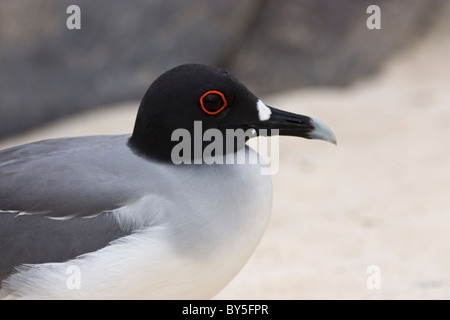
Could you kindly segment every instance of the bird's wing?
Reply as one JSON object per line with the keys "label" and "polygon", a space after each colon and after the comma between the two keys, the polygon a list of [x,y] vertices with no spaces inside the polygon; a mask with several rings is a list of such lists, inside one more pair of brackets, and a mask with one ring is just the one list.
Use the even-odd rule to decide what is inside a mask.
{"label": "bird's wing", "polygon": [[133,163],[128,163],[130,159],[134,159],[131,151],[126,151],[126,136],[100,136],[96,137],[49,140],[29,144],[0,151],[0,281],[7,277],[18,265],[52,262],[61,262],[104,247],[114,240],[132,233],[134,228],[123,228],[115,217],[117,209],[136,202],[143,196],[142,186],[133,182],[138,173],[133,176]]}
{"label": "bird's wing", "polygon": [[106,214],[87,219],[83,218],[76,218],[65,220],[56,220],[40,215],[29,215],[19,216],[14,213],[0,212],[0,282],[9,276],[19,266],[23,264],[35,264],[53,262],[64,262],[83,254],[99,250],[118,238],[128,235],[130,231],[122,230],[116,221]]}
{"label": "bird's wing", "polygon": [[126,164],[109,144],[117,143],[114,136],[98,136],[100,137],[56,139],[37,142],[0,151],[0,210],[7,212],[16,212],[22,214],[40,214],[55,218],[87,217],[110,211],[126,204],[140,196],[137,186],[128,183],[126,177],[120,173],[125,172],[130,168],[125,168]]}

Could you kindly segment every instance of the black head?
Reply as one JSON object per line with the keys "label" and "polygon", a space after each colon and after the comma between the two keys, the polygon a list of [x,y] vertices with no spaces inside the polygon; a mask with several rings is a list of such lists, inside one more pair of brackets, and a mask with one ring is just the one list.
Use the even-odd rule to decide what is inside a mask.
{"label": "black head", "polygon": [[141,102],[130,142],[131,147],[138,152],[152,158],[164,161],[170,161],[172,149],[180,142],[171,140],[173,132],[178,129],[186,129],[194,137],[194,123],[200,120],[202,133],[209,129],[217,129],[225,134],[226,129],[255,129],[256,135],[262,129],[279,129],[279,135],[290,135],[313,139],[322,139],[335,143],[334,135],[327,127],[318,121],[305,116],[289,113],[266,106],[236,78],[228,72],[222,69],[198,64],[186,64],[174,68],[164,73],[153,82],[147,91]]}

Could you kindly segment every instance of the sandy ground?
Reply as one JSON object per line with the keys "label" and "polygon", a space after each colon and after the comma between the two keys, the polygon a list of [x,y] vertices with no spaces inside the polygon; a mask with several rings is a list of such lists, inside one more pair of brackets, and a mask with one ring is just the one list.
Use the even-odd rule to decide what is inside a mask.
{"label": "sandy ground", "polygon": [[[216,298],[227,299],[450,299],[450,158],[450,76],[450,41],[448,34],[450,23],[443,21],[434,32],[390,61],[379,74],[345,89],[307,89],[283,93],[262,98],[267,104],[320,119],[332,128],[338,139],[338,147],[323,142],[284,137],[280,139],[280,171],[273,177],[274,192],[272,217],[264,238],[249,262],[242,271]],[[131,102],[91,112],[0,142],[0,148],[41,139],[56,137],[131,132],[139,102]],[[379,267],[380,289],[368,289],[367,279],[377,275],[366,273],[369,266]]]}

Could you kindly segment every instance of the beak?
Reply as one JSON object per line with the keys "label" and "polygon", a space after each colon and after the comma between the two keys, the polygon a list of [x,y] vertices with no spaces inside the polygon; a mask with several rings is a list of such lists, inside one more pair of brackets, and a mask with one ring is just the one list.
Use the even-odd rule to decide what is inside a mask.
{"label": "beak", "polygon": [[[266,112],[265,120],[260,120],[249,127],[256,129],[258,135],[271,135],[273,129],[278,129],[278,135],[294,136],[301,137],[308,139],[317,139],[330,142],[336,145],[337,143],[335,135],[327,125],[320,121],[309,117],[288,112],[267,106],[270,111],[270,115]],[[259,129],[268,129],[267,134],[263,134]]]}

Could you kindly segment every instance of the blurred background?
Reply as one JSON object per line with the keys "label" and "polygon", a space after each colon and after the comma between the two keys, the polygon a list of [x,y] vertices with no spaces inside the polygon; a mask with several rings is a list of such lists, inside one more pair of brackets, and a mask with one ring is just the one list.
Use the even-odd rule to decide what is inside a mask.
{"label": "blurred background", "polygon": [[[217,298],[226,299],[345,299],[450,298],[450,235],[450,156],[448,139],[450,135],[450,36],[450,2],[443,0],[282,0],[194,0],[190,1],[98,0],[0,0],[0,148],[41,139],[67,136],[131,132],[139,101],[152,81],[165,70],[183,63],[204,63],[228,69],[269,105],[318,118],[328,124],[336,134],[339,147],[287,137],[280,140],[280,170],[273,178],[274,194],[272,219],[262,242],[246,267]],[[381,30],[368,30],[366,8],[374,3],[381,8]],[[74,4],[81,8],[81,31],[66,28],[67,7]],[[381,271],[381,288],[371,290],[367,285],[367,267],[376,265]]]}
{"label": "blurred background", "polygon": [[[121,101],[140,99],[153,79],[169,68],[184,63],[199,63],[215,65],[230,70],[259,95],[306,86],[344,86],[377,71],[385,60],[409,46],[426,34],[438,16],[445,1],[441,0],[375,1],[383,8],[382,32],[366,29],[367,7],[376,2],[361,0],[285,0],[281,1],[261,0],[194,0],[190,1],[136,0],[80,0],[75,1],[57,0],[1,0],[0,6],[0,137],[5,137],[58,118],[84,110]],[[67,6],[77,4],[81,10],[81,30],[69,30],[66,26]]]}

